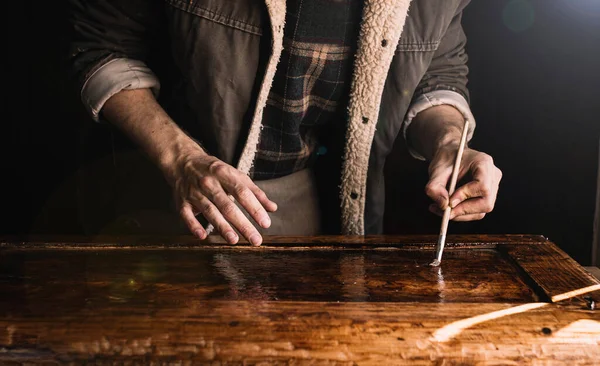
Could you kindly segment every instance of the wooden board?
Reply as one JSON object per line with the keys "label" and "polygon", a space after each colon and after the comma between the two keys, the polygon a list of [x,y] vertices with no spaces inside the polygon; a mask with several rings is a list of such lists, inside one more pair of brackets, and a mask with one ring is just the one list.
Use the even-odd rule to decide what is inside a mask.
{"label": "wooden board", "polygon": [[9,239],[0,241],[0,364],[32,361],[107,364],[129,362],[192,362],[229,364],[292,364],[383,364],[447,362],[508,364],[547,361],[593,364],[600,358],[600,313],[593,309],[600,293],[600,283],[547,239],[537,236],[450,236],[441,268],[430,267],[436,237],[269,237],[263,247],[229,246],[214,238],[200,245],[191,238],[47,238]]}

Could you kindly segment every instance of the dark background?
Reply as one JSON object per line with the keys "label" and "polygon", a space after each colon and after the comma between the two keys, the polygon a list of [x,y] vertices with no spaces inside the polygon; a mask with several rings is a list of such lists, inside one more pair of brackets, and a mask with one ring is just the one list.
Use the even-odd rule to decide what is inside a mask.
{"label": "dark background", "polygon": [[[552,240],[582,264],[590,264],[600,128],[600,3],[596,0],[474,0],[465,12],[463,24],[469,39],[471,106],[479,124],[472,145],[492,155],[504,174],[496,209],[483,221],[472,223],[451,223],[450,233],[520,233],[543,234]],[[93,125],[83,112],[76,94],[69,88],[64,61],[69,37],[66,21],[66,6],[61,2],[35,0],[27,2],[8,2],[5,17],[3,70],[5,83],[0,130],[0,165],[2,169],[2,218],[0,222],[0,234],[82,234],[86,225],[80,218],[81,202],[77,184],[82,172],[97,185],[98,215],[110,217],[115,180],[98,167],[110,167],[111,135],[106,128]],[[407,157],[403,143],[399,142],[393,159],[389,161],[388,201],[386,227],[389,233],[438,233],[440,220],[427,211],[428,201],[423,192],[427,177],[427,165]]]}

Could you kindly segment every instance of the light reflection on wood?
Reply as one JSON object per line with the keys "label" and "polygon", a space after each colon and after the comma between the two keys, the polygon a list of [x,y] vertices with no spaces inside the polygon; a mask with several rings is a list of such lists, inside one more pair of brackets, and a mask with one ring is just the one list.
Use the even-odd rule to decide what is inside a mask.
{"label": "light reflection on wood", "polygon": [[554,343],[567,343],[596,345],[600,346],[600,322],[588,319],[582,319],[576,321],[561,329],[555,332],[550,340]]}
{"label": "light reflection on wood", "polygon": [[[540,308],[549,304],[550,303],[530,303],[521,305],[502,310],[480,315],[473,317],[453,322],[437,330],[430,339],[431,341],[442,342],[446,342],[453,338],[466,329],[485,322],[503,317],[526,312],[531,310]],[[588,293],[595,291],[600,289],[600,285],[595,285],[584,288],[575,290],[562,294],[557,295],[552,298],[553,302],[565,300]],[[599,323],[597,322],[591,321],[594,323]],[[598,333],[600,337],[600,331]]]}
{"label": "light reflection on wood", "polygon": [[115,238],[89,243],[0,243],[0,364],[40,363],[167,364],[368,364],[378,365],[411,364],[511,365],[548,364],[598,365],[600,358],[600,313],[585,305],[587,300],[599,302],[600,291],[592,292],[600,283],[544,238],[495,236],[452,237],[441,269],[427,267],[433,248],[432,237],[282,238],[260,248],[212,246],[199,247],[193,239],[162,241],[155,237],[147,244]]}
{"label": "light reflection on wood", "polygon": [[431,341],[442,342],[446,342],[453,338],[466,329],[485,322],[507,316],[521,313],[548,305],[548,303],[531,303],[480,315],[473,317],[456,321],[437,330],[430,339]]}

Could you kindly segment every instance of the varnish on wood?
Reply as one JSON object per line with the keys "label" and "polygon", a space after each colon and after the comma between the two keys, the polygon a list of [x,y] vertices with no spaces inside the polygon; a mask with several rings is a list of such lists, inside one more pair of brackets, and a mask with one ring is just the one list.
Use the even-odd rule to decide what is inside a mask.
{"label": "varnish on wood", "polygon": [[[244,250],[229,249],[189,251],[159,249],[155,250],[119,250],[87,251],[75,250],[35,251],[3,256],[0,274],[6,281],[2,286],[4,294],[17,299],[24,289],[38,289],[36,301],[45,301],[43,295],[67,300],[69,296],[59,296],[64,291],[71,293],[78,287],[87,291],[86,300],[90,302],[118,300],[156,301],[169,294],[197,300],[266,300],[370,302],[523,302],[539,301],[539,297],[520,275],[517,267],[503,254],[493,249],[448,251],[441,268],[428,266],[434,252],[428,251],[394,249],[378,250],[333,250],[313,249],[289,251],[280,249]],[[28,304],[31,293],[22,299],[21,305]],[[57,307],[68,309],[68,302]],[[16,270],[23,275],[15,277]]]}
{"label": "varnish on wood", "polygon": [[449,236],[441,267],[430,267],[437,238],[427,236],[385,237],[266,237],[263,247],[229,246],[215,238],[201,244],[191,238],[35,238],[0,241],[0,365],[9,362],[101,361],[109,363],[146,362],[291,363],[393,364],[402,361],[426,364],[431,361],[532,363],[541,360],[575,361],[590,365],[600,358],[600,313],[595,309],[600,297],[600,283],[557,247],[541,236]]}

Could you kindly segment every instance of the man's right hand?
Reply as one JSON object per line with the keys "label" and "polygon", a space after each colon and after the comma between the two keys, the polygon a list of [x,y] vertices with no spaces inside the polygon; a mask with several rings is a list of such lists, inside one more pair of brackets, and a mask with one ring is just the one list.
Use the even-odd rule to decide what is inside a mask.
{"label": "man's right hand", "polygon": [[143,149],[161,170],[172,187],[180,214],[192,233],[201,239],[206,239],[207,233],[194,215],[200,213],[209,221],[230,244],[238,243],[239,237],[233,228],[237,229],[252,245],[260,245],[263,239],[254,225],[246,217],[229,196],[234,197],[256,222],[265,229],[272,223],[266,211],[273,212],[278,208],[249,177],[233,167],[208,154],[176,125],[158,103],[149,89],[137,89],[135,90],[124,90],[110,97],[102,109],[103,116],[119,128]]}
{"label": "man's right hand", "polygon": [[167,179],[173,188],[174,192],[174,198],[180,214],[190,231],[200,239],[205,239],[207,235],[206,231],[196,218],[196,214],[202,214],[231,245],[238,242],[239,238],[233,228],[237,229],[251,244],[257,246],[262,243],[262,237],[255,227],[230,197],[234,198],[262,228],[267,228],[272,224],[268,212],[274,212],[278,206],[247,176],[235,168],[214,157],[207,154],[198,146],[190,152],[180,153],[174,160],[167,172]]}

